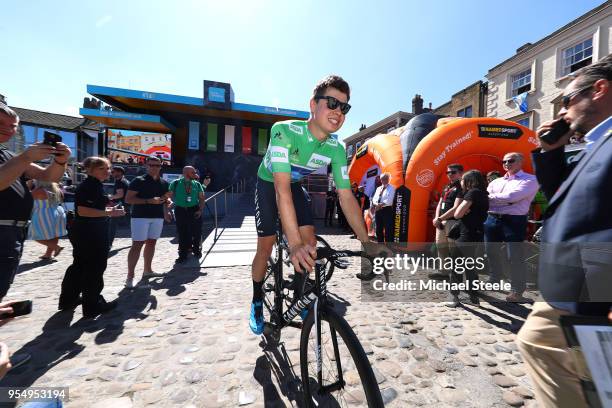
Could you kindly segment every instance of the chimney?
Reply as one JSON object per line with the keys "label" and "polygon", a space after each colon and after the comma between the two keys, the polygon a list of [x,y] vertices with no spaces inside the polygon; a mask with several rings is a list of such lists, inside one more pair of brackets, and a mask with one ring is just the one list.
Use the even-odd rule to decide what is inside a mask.
{"label": "chimney", "polygon": [[422,95],[416,94],[414,98],[412,100],[412,113],[416,115],[423,113],[423,100],[421,96]]}
{"label": "chimney", "polygon": [[365,130],[367,127],[365,124],[361,124],[360,129],[359,127],[359,131]]}

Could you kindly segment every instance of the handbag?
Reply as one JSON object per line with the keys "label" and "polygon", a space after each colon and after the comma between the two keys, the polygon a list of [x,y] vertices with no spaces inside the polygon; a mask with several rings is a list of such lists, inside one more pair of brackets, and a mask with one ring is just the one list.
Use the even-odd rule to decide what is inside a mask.
{"label": "handbag", "polygon": [[455,240],[459,238],[461,233],[460,224],[460,220],[456,220],[452,219],[454,220],[448,220],[446,225],[447,231],[446,236],[447,234],[447,238]]}

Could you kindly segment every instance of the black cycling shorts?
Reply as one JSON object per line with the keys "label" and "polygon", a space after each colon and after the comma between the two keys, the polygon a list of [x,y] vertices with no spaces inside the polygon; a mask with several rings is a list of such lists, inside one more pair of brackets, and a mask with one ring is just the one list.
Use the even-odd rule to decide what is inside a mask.
{"label": "black cycling shorts", "polygon": [[[277,206],[274,183],[263,180],[258,177],[255,192],[255,218],[258,237],[263,237],[275,235],[277,230],[277,223],[280,218]],[[298,223],[298,226],[314,225],[312,215],[311,208],[304,191],[299,183],[291,183],[291,189],[293,202]]]}

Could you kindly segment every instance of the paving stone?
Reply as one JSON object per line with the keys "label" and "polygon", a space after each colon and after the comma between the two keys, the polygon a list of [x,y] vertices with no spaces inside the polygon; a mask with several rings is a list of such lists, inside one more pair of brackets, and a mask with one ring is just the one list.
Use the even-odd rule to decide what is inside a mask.
{"label": "paving stone", "polygon": [[515,381],[510,378],[503,375],[496,375],[492,377],[495,384],[504,388],[508,388],[511,387],[518,385]]}
{"label": "paving stone", "polygon": [[377,383],[380,384],[386,381],[386,377],[375,367],[372,367],[373,372],[375,376]]}
{"label": "paving stone", "polygon": [[509,405],[514,407],[518,407],[523,405],[524,404],[524,400],[522,397],[511,391],[504,391],[502,395],[503,400]]}
{"label": "paving stone", "polygon": [[123,366],[123,370],[126,371],[130,371],[138,367],[142,364],[140,361],[132,360],[127,360]]}
{"label": "paving stone", "polygon": [[525,376],[526,372],[522,369],[517,367],[512,367],[508,369],[508,372],[512,375],[516,377],[520,377]]}
{"label": "paving stone", "polygon": [[440,401],[453,405],[461,403],[468,399],[468,395],[465,391],[460,389],[456,389],[444,388],[437,393],[437,397],[438,397]]}
{"label": "paving stone", "polygon": [[255,402],[256,401],[256,397],[254,393],[242,391],[239,393],[238,400],[238,405],[240,406],[249,405]]}
{"label": "paving stone", "polygon": [[390,361],[384,361],[380,363],[377,366],[382,372],[394,378],[395,378],[399,377],[402,373],[402,367],[398,364],[394,362]]}
{"label": "paving stone", "polygon": [[389,387],[382,390],[381,391],[381,397],[382,395],[384,405],[387,405],[397,398],[398,394],[396,390],[393,388]]}
{"label": "paving stone", "polygon": [[427,353],[424,349],[420,348],[414,348],[416,349],[412,350],[412,356],[418,361],[422,361],[427,359],[428,358],[428,354]]}
{"label": "paving stone", "polygon": [[524,398],[528,398],[529,399],[534,398],[534,395],[532,391],[523,386],[514,387],[511,391]]}
{"label": "paving stone", "polygon": [[513,351],[508,348],[498,344],[495,344],[494,347],[495,350],[500,353],[510,353]]}
{"label": "paving stone", "polygon": [[414,347],[414,345],[411,339],[407,336],[399,336],[398,339],[399,347],[401,348],[410,349]]}

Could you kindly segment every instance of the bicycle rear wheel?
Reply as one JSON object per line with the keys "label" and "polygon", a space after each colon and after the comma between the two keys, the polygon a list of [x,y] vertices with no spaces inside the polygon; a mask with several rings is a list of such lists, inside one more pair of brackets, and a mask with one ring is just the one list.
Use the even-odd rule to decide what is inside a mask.
{"label": "bicycle rear wheel", "polygon": [[335,390],[322,391],[317,379],[316,344],[316,327],[314,323],[314,308],[311,309],[302,329],[300,347],[300,361],[302,381],[305,403],[310,407],[339,407],[352,406],[383,407],[383,403],[379,388],[370,364],[361,344],[349,324],[332,309],[326,306],[320,308],[321,330],[321,338],[320,351],[322,367],[322,387],[337,385]]}

